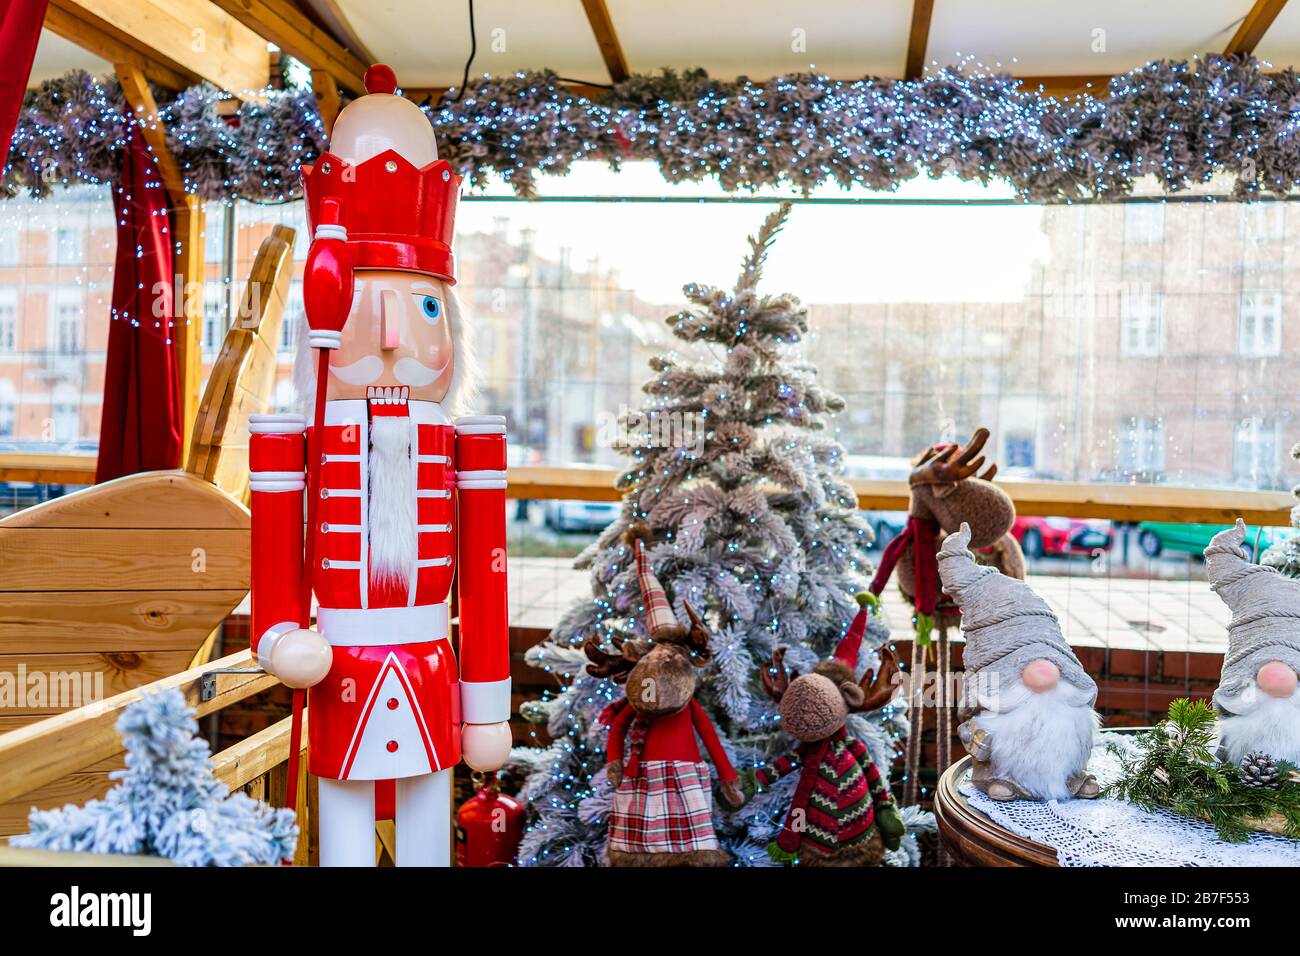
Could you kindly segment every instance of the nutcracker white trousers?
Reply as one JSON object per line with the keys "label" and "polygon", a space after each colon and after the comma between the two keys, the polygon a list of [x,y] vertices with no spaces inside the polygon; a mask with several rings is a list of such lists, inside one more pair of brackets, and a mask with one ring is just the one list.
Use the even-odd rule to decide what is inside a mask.
{"label": "nutcracker white trousers", "polygon": [[[402,778],[396,781],[395,822],[398,866],[449,867],[451,862],[451,769],[435,773]],[[337,780],[321,777],[319,781],[319,836],[321,865],[336,867],[373,867],[376,862],[375,829],[375,782],[368,780]]]}

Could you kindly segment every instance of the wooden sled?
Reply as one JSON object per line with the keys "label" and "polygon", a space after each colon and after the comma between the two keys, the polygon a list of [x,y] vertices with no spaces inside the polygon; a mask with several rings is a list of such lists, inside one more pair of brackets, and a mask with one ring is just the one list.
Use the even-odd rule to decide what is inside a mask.
{"label": "wooden sled", "polygon": [[[267,409],[275,377],[277,347],[291,280],[294,230],[278,225],[259,248],[237,318],[226,337],[201,400],[185,468],[128,475],[33,507],[0,520],[0,705],[0,733],[186,670],[211,636],[249,590],[248,414]],[[63,778],[24,797],[20,806],[0,803],[0,836],[23,831],[30,806],[55,806],[99,796],[108,786],[106,765]]]}

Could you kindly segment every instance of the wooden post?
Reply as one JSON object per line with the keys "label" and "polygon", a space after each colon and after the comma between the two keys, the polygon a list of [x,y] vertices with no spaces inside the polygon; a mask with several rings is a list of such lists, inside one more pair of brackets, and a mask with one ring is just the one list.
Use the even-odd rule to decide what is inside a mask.
{"label": "wooden post", "polygon": [[126,99],[141,124],[143,137],[154,155],[162,182],[167,191],[172,208],[172,230],[175,253],[174,325],[183,450],[189,448],[192,430],[199,403],[201,380],[201,343],[204,292],[205,216],[202,201],[186,191],[180,168],[166,142],[165,130],[158,116],[158,108],[143,71],[135,64],[119,63],[115,68]]}
{"label": "wooden post", "polygon": [[322,121],[327,134],[332,134],[333,125],[341,106],[339,88],[334,78],[326,70],[314,69],[311,74],[313,88],[318,104]]}

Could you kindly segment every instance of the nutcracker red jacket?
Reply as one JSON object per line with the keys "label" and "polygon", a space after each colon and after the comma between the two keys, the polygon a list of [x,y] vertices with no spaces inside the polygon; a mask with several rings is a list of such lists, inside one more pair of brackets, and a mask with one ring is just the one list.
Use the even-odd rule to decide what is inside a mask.
{"label": "nutcracker red jacket", "polygon": [[[460,722],[495,723],[510,718],[510,692],[505,554],[505,425],[500,416],[473,416],[450,423],[436,402],[407,401],[401,389],[362,400],[327,401],[312,575],[318,603],[317,626],[334,651],[327,678],[309,690],[309,766],[313,773],[335,779],[392,779],[442,770],[460,760]],[[300,416],[253,416],[250,426],[253,650],[264,666],[278,637],[298,627],[303,566],[306,429]],[[411,493],[415,496],[417,559],[403,580],[379,586],[369,573],[369,427],[377,415],[399,416],[410,429]],[[458,591],[460,664],[450,645],[449,595],[454,576]]]}

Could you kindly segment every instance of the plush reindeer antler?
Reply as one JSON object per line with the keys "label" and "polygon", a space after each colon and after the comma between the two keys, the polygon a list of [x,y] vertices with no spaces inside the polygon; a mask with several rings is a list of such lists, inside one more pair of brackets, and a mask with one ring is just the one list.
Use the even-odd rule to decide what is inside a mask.
{"label": "plush reindeer antler", "polygon": [[872,669],[868,669],[859,683],[864,695],[863,703],[850,709],[856,712],[872,712],[886,705],[892,699],[896,692],[900,667],[895,653],[889,647],[882,647],[880,651],[881,657],[881,666],[878,676]]}
{"label": "plush reindeer antler", "polygon": [[627,642],[616,638],[613,643],[618,653],[610,654],[603,651],[595,638],[589,638],[584,645],[584,651],[590,662],[585,669],[592,676],[608,678],[616,683],[625,683],[629,672],[642,655],[641,649],[633,642]]}
{"label": "plush reindeer antler", "polygon": [[697,664],[707,663],[712,657],[712,652],[709,646],[710,633],[689,601],[683,603],[690,621],[690,627],[683,641],[683,645],[691,652]]}
{"label": "plush reindeer antler", "polygon": [[768,667],[763,668],[760,672],[760,679],[763,687],[774,702],[779,703],[790,683],[789,673],[784,663],[784,659],[787,649],[779,646],[773,654]]}
{"label": "plush reindeer antler", "polygon": [[[914,467],[909,478],[910,485],[933,484],[953,484],[976,475],[986,459],[978,454],[989,437],[989,430],[981,427],[976,430],[965,447],[951,443],[932,447],[923,454]],[[991,465],[982,478],[990,481],[996,472],[996,465]]]}

